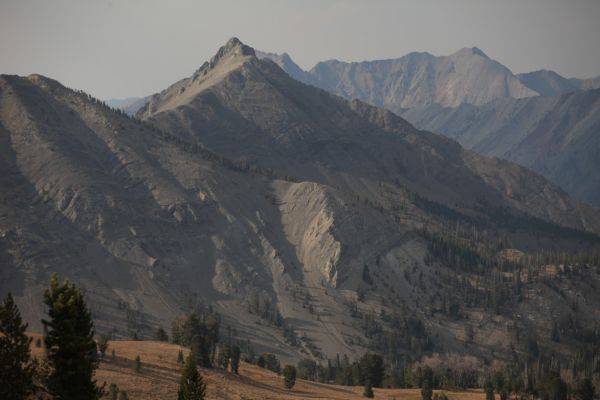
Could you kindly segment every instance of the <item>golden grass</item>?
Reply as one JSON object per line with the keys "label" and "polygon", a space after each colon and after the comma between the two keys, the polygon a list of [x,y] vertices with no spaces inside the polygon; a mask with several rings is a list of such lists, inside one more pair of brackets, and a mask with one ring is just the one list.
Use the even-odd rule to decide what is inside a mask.
{"label": "golden grass", "polygon": [[[119,389],[127,392],[130,400],[159,400],[176,399],[177,390],[181,367],[176,361],[179,349],[187,354],[188,350],[173,344],[149,341],[110,341],[108,350],[97,371],[96,378],[99,383],[106,382],[106,390],[111,383],[117,384]],[[298,380],[292,389],[288,390],[283,387],[282,378],[276,374],[251,364],[241,363],[239,376],[219,370],[200,370],[207,385],[207,399],[248,399],[272,399],[276,400],[291,399],[362,399],[363,387],[348,387]],[[420,389],[374,389],[376,399],[420,400]],[[479,400],[485,398],[484,392],[478,390],[459,392],[445,391],[450,400]],[[135,357],[139,355],[142,362],[141,372],[135,372]],[[32,345],[32,354],[39,357],[44,351]],[[113,349],[115,353],[115,358],[110,357]],[[33,335],[36,339],[40,335]]]}

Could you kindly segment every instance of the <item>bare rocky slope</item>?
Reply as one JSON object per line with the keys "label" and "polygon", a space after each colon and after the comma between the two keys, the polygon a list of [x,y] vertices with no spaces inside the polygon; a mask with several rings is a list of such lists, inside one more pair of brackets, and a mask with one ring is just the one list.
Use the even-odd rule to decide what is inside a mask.
{"label": "bare rocky slope", "polygon": [[464,146],[482,154],[503,158],[527,167],[541,174],[564,189],[573,196],[598,206],[600,205],[600,161],[597,155],[600,149],[600,90],[596,89],[554,96],[540,96],[523,99],[500,99],[479,107],[467,105],[451,108],[434,105],[408,110],[402,115],[421,128],[441,133],[458,141]]}
{"label": "bare rocky slope", "polygon": [[[509,162],[486,158],[466,150],[448,138],[418,130],[391,112],[356,101],[351,102],[294,80],[271,61],[257,59],[253,49],[233,38],[194,74],[153,96],[135,119],[40,75],[0,76],[0,295],[12,290],[26,319],[37,329],[43,313],[41,294],[53,270],[84,285],[99,330],[123,337],[135,332],[146,337],[158,326],[168,327],[172,319],[203,304],[212,306],[237,339],[250,340],[257,351],[273,351],[285,360],[359,354],[369,348],[397,357],[416,357],[434,351],[507,359],[509,347],[521,354],[523,338],[532,338],[561,357],[572,356],[582,341],[569,321],[588,329],[598,320],[600,278],[594,262],[568,262],[571,251],[592,251],[598,248],[599,210],[575,201],[540,176]],[[560,346],[549,345],[553,323],[559,324],[563,338]],[[505,261],[528,255],[532,261],[518,269]],[[440,243],[456,250],[452,259],[439,252]],[[555,263],[549,250],[562,251],[562,264]]]}

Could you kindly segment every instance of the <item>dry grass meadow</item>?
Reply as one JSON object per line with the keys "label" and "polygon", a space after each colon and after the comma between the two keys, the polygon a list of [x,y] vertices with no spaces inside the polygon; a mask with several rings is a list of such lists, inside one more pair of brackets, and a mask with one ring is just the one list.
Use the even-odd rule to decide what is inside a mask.
{"label": "dry grass meadow", "polygon": [[[177,345],[152,341],[110,341],[106,355],[102,361],[96,375],[98,382],[106,382],[106,389],[112,383],[118,384],[119,389],[127,392],[130,400],[161,400],[176,399],[178,383],[180,375],[181,365],[177,363],[177,354],[180,349],[186,354],[188,350]],[[298,380],[291,390],[284,389],[281,377],[272,372],[247,363],[241,363],[239,376],[219,370],[200,370],[207,385],[207,398],[223,400],[244,399],[248,400],[277,399],[362,399],[363,387],[349,387]],[[419,400],[420,396],[420,389],[375,389],[375,399]],[[445,391],[450,400],[483,400],[486,396],[479,390],[462,392]],[[34,339],[32,346],[32,354],[40,357],[44,350],[35,346],[35,341],[40,335],[33,335]],[[139,372],[135,371],[135,358],[139,355],[143,364]],[[114,349],[115,357],[111,357]]]}

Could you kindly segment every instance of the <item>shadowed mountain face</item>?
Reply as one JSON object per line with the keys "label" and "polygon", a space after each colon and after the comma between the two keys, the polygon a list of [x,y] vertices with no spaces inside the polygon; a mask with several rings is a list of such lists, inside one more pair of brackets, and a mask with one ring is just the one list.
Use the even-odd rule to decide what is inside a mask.
{"label": "shadowed mountain face", "polygon": [[482,154],[503,158],[527,167],[541,174],[564,189],[573,196],[598,206],[600,205],[600,159],[596,156],[600,150],[600,90],[589,90],[556,96],[527,98],[518,100],[510,99],[501,99],[479,107],[465,105],[455,108],[446,108],[435,105],[408,110],[402,115],[421,128],[441,133],[457,140],[464,146]]}
{"label": "shadowed mountain face", "polygon": [[[258,347],[277,351],[273,344],[282,342],[280,331],[272,325],[256,326],[259,312],[272,323],[279,312],[299,321],[295,326],[312,332],[308,310],[292,310],[290,290],[307,274],[315,283],[326,282],[331,286],[355,281],[361,270],[351,267],[367,249],[382,249],[408,241],[405,234],[380,213],[331,188],[312,183],[287,182],[246,169],[198,147],[182,143],[175,138],[114,111],[83,94],[66,89],[57,82],[38,76],[29,77],[1,76],[0,85],[1,156],[0,250],[0,292],[13,291],[27,320],[38,330],[43,313],[41,294],[53,270],[84,285],[99,330],[127,337],[136,331],[149,333],[160,325],[167,327],[174,318],[203,302],[210,302],[223,314],[224,322],[232,324]],[[352,353],[361,349],[348,347],[338,336],[317,338],[325,348]],[[324,304],[333,315],[344,315],[342,297]],[[248,299],[255,299],[259,308],[247,316]],[[330,231],[335,222],[337,234]],[[372,238],[385,238],[375,243]],[[275,304],[282,303],[278,312]]]}
{"label": "shadowed mountain face", "polygon": [[[13,290],[27,319],[35,325],[42,314],[41,292],[52,270],[84,284],[99,330],[126,336],[136,331],[146,335],[159,325],[168,326],[175,316],[209,302],[241,340],[249,339],[258,351],[273,351],[286,360],[342,354],[357,355],[369,347],[397,357],[436,350],[483,355],[495,351],[502,356],[514,338],[506,327],[537,333],[543,345],[553,320],[568,317],[571,301],[544,283],[553,276],[538,264],[535,276],[510,269],[502,255],[556,249],[560,251],[597,249],[600,216],[597,210],[574,200],[540,176],[509,162],[477,156],[448,138],[418,130],[394,113],[356,101],[348,101],[292,79],[272,61],[257,58],[253,49],[233,38],[191,76],[152,96],[134,119],[42,76],[0,77],[0,161],[3,173],[0,179],[0,295]],[[577,322],[586,326],[599,317],[600,301],[594,287],[600,276],[586,265],[587,283],[561,272],[555,286],[586,297]],[[578,338],[565,339],[561,356],[571,356]],[[452,261],[438,246],[452,239]],[[465,325],[472,327],[473,337],[465,338]],[[467,253],[470,264],[459,261]]]}

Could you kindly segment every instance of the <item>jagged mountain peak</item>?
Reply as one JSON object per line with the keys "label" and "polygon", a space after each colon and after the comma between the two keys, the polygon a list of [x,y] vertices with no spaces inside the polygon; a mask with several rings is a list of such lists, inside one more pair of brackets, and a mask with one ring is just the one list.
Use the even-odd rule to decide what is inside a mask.
{"label": "jagged mountain peak", "polygon": [[256,56],[255,51],[252,47],[246,45],[242,42],[236,37],[232,37],[222,46],[211,60],[211,62],[215,63],[227,56]]}
{"label": "jagged mountain peak", "polygon": [[480,48],[476,47],[467,47],[459,50],[452,55],[455,56],[477,56],[482,57],[486,59],[490,59]]}
{"label": "jagged mountain peak", "polygon": [[253,60],[257,61],[256,51],[253,48],[244,44],[237,37],[233,37],[227,41],[225,45],[221,46],[211,60],[206,62],[190,77],[182,79],[161,92],[150,97],[147,103],[136,112],[140,115],[149,114],[161,111],[164,108],[176,107],[185,104],[195,97],[197,94],[219,82],[231,73],[249,61]]}
{"label": "jagged mountain peak", "polygon": [[478,55],[482,57],[489,58],[481,49],[477,47],[474,47],[471,49],[473,54]]}
{"label": "jagged mountain peak", "polygon": [[232,61],[236,63],[249,58],[254,58],[257,56],[255,50],[251,47],[245,44],[236,37],[232,37],[222,46],[218,50],[212,58],[201,66],[194,74],[196,76],[204,74],[209,70],[213,69],[219,65],[224,64],[231,64]]}

